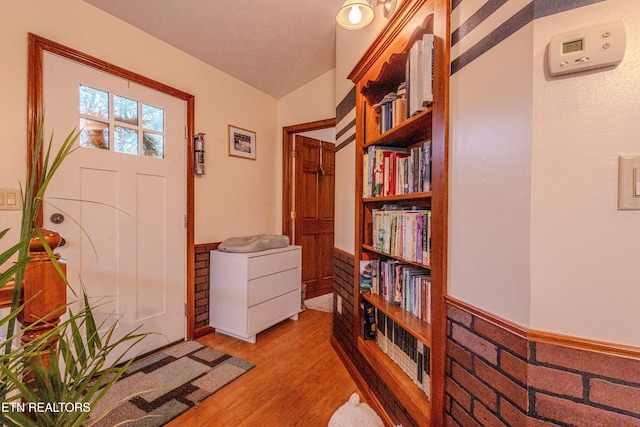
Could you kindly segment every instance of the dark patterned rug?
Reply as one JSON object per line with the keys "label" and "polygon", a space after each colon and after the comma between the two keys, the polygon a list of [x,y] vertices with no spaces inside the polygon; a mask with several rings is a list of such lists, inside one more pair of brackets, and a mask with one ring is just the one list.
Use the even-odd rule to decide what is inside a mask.
{"label": "dark patterned rug", "polygon": [[[89,422],[95,421],[108,410],[119,402],[123,402],[96,423],[95,426],[110,427],[129,420],[133,420],[120,425],[143,427],[162,426],[190,408],[199,405],[200,402],[254,367],[251,363],[225,354],[193,341],[188,341],[170,347],[134,362],[93,410]],[[132,398],[128,397],[138,394]]]}

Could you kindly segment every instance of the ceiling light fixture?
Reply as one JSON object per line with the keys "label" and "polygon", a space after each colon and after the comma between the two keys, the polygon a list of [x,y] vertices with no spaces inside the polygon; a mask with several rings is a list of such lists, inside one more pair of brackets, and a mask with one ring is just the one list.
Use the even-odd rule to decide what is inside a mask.
{"label": "ceiling light fixture", "polygon": [[353,30],[364,28],[372,22],[374,18],[374,12],[372,6],[365,0],[346,0],[336,16],[336,20],[337,24],[346,29]]}
{"label": "ceiling light fixture", "polygon": [[384,17],[388,19],[393,13],[395,10],[397,4],[397,0],[367,0],[369,4],[371,7],[375,7],[379,4],[383,4],[384,6],[383,11],[384,9]]}

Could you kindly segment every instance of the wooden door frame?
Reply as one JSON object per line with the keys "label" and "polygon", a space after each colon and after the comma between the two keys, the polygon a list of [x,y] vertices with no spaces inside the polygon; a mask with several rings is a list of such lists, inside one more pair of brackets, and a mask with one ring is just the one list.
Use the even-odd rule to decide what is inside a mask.
{"label": "wooden door frame", "polygon": [[[36,133],[38,124],[44,113],[43,108],[43,56],[45,51],[61,56],[70,60],[153,89],[185,101],[187,108],[187,135],[194,135],[195,100],[194,96],[84,53],[36,35],[29,32],[28,39],[28,77],[27,158],[31,158],[35,144]],[[194,243],[194,197],[193,154],[193,138],[187,137],[186,142],[186,270],[186,338],[190,340],[194,338],[195,318],[195,294],[194,290],[195,274]],[[42,225],[42,212],[38,220]]]}
{"label": "wooden door frame", "polygon": [[283,143],[283,149],[282,153],[283,157],[283,175],[282,208],[282,234],[287,235],[293,244],[294,237],[292,233],[291,202],[293,195],[293,188],[292,183],[295,178],[295,172],[291,170],[291,152],[294,145],[294,138],[295,134],[334,127],[336,126],[336,118],[327,119],[285,127],[284,126],[282,139]]}

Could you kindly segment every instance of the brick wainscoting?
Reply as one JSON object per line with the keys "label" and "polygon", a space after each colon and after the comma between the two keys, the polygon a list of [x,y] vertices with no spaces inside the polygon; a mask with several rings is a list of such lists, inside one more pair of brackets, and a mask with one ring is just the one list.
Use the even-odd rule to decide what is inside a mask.
{"label": "brick wainscoting", "polygon": [[[395,398],[385,383],[379,377],[358,351],[356,341],[356,331],[354,327],[354,316],[358,315],[357,307],[354,307],[354,259],[352,255],[338,249],[334,249],[334,283],[333,287],[334,297],[333,336],[332,340],[334,347],[345,363],[366,398],[368,403],[376,409],[383,409],[378,411],[385,420],[387,425],[394,425],[401,424],[405,427],[421,427],[407,414],[405,409]],[[338,314],[336,303],[338,294],[342,299],[342,314]]]}
{"label": "brick wainscoting", "polygon": [[640,426],[640,350],[526,330],[454,299],[449,299],[447,309],[447,348],[445,416],[449,426],[617,426]]}
{"label": "brick wainscoting", "polygon": [[195,289],[194,293],[195,307],[195,334],[196,338],[200,336],[204,335],[210,331],[209,324],[209,297],[210,251],[217,249],[219,242],[217,243],[199,244],[195,245],[195,278],[194,283]]}

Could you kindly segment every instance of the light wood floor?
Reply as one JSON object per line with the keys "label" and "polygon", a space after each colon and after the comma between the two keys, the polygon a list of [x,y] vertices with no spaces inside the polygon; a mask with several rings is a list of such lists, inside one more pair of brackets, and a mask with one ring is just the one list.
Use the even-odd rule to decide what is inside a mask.
{"label": "light wood floor", "polygon": [[202,426],[264,426],[326,426],[333,412],[348,400],[350,395],[357,391],[357,387],[331,346],[332,313],[308,309],[301,313],[297,321],[288,320],[258,335],[256,343],[252,344],[214,333],[198,339],[199,342],[255,364],[253,369],[205,400],[200,406],[189,410],[167,425],[171,427]]}

